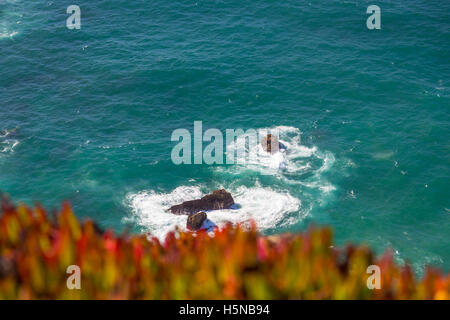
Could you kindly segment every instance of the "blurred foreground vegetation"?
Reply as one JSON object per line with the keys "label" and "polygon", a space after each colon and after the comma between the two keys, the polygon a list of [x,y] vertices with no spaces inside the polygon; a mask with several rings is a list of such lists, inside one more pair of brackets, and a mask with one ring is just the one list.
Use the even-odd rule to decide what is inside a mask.
{"label": "blurred foreground vegetation", "polygon": [[[389,252],[378,258],[367,247],[350,245],[341,249],[333,248],[332,231],[327,228],[312,228],[303,234],[289,234],[273,237],[260,236],[253,225],[250,229],[229,225],[212,234],[175,231],[168,234],[163,243],[146,235],[115,235],[110,231],[103,232],[91,221],[80,222],[73,213],[68,203],[64,204],[60,212],[50,216],[41,208],[14,207],[8,201],[3,200],[0,219],[0,299],[450,299],[450,276],[441,274],[439,270],[429,268],[421,280],[416,279],[409,265],[397,266]],[[370,290],[367,286],[367,267],[372,264],[379,265],[381,272],[381,289]],[[79,265],[81,273],[81,289],[69,290],[67,286],[67,268],[71,265]]]}

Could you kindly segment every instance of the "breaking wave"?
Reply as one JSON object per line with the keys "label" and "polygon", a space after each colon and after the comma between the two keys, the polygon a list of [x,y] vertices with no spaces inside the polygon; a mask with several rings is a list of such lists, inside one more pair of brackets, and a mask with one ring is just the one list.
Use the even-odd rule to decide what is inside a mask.
{"label": "breaking wave", "polygon": [[22,6],[24,4],[18,2],[14,0],[7,0],[3,2],[0,0],[0,39],[8,39],[6,38],[12,39],[19,34],[19,28],[21,27],[22,23],[23,14],[21,13],[23,9]]}

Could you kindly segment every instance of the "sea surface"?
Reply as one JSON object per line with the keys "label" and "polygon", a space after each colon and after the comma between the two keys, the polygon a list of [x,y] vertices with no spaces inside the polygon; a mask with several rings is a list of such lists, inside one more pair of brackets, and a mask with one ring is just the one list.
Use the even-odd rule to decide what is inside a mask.
{"label": "sea surface", "polygon": [[[186,217],[170,215],[166,210],[170,205],[201,196],[221,187],[231,192],[239,206],[233,209],[209,213],[209,218],[220,226],[227,221],[242,222],[252,218],[264,234],[305,231],[310,224],[332,226],[338,246],[350,242],[368,244],[379,253],[390,247],[399,262],[409,262],[419,275],[427,264],[450,270],[450,2],[441,0],[373,1],[330,0],[238,1],[96,0],[50,1],[0,0],[0,189],[17,202],[32,204],[36,201],[51,209],[58,208],[63,200],[70,200],[79,217],[95,219],[103,228],[150,233],[161,238],[176,226],[185,227]],[[204,129],[276,129],[288,147],[284,167],[278,170],[261,163],[226,165],[175,165],[171,159],[171,134],[175,129],[184,128],[192,132],[194,121],[202,121]],[[367,7],[373,3],[381,7],[381,31],[366,28]],[[81,30],[68,30],[66,8],[73,3],[81,7]]]}

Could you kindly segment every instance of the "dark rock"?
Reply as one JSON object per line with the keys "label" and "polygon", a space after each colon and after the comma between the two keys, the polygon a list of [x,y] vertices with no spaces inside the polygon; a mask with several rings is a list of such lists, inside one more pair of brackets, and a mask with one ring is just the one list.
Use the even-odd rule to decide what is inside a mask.
{"label": "dark rock", "polygon": [[203,223],[207,218],[207,214],[204,212],[197,212],[199,213],[195,213],[188,216],[187,223],[187,228],[192,231],[196,231],[200,229],[201,228]]}
{"label": "dark rock", "polygon": [[211,194],[205,196],[200,199],[188,201],[186,201],[181,204],[170,207],[169,211],[175,214],[189,214],[196,213],[202,211],[216,210],[223,209],[228,209],[235,203],[230,193],[227,192],[223,189],[219,190],[216,190]]}

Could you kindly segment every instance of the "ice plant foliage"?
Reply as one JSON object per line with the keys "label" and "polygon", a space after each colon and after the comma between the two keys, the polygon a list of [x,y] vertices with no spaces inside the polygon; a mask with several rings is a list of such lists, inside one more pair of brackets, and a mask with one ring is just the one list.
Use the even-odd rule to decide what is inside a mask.
{"label": "ice plant foliage", "polygon": [[[388,253],[377,259],[367,247],[350,245],[342,249],[334,249],[332,241],[332,231],[327,228],[311,228],[303,234],[289,234],[273,237],[264,237],[257,233],[255,226],[248,228],[229,225],[215,232],[213,236],[203,233],[190,233],[177,230],[168,234],[163,243],[146,235],[115,235],[110,231],[103,232],[91,221],[79,222],[68,204],[64,204],[60,212],[54,216],[49,216],[42,208],[14,207],[4,200],[0,220],[0,299],[450,299],[450,276],[429,268],[422,279],[416,279],[409,266],[398,266]],[[70,290],[66,284],[67,268],[71,265],[79,266],[81,274],[81,289]],[[367,267],[374,264],[381,268],[381,289],[370,290],[366,284],[368,278]]]}

